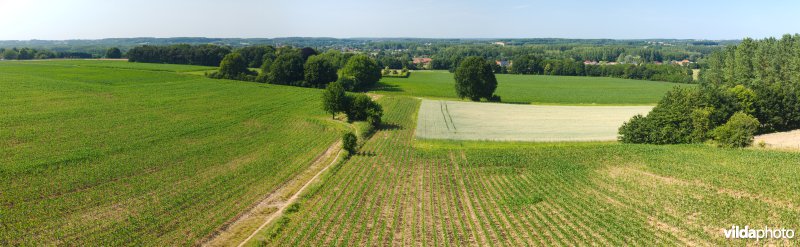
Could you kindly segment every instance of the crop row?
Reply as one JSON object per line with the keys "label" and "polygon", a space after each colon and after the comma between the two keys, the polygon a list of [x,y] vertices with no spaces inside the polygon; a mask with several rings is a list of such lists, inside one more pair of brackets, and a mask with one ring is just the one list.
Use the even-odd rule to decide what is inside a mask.
{"label": "crop row", "polygon": [[[671,149],[649,146],[633,146],[613,144],[532,144],[417,141],[413,139],[414,113],[419,101],[401,97],[383,97],[381,102],[386,110],[385,122],[396,127],[379,130],[362,148],[362,153],[341,164],[319,184],[319,190],[303,198],[299,212],[292,214],[282,234],[273,237],[261,235],[253,244],[280,246],[377,245],[472,246],[703,245],[726,244],[720,230],[733,224],[745,225],[750,222],[775,226],[798,224],[798,211],[788,202],[743,191],[739,188],[723,188],[713,184],[715,170],[689,175],[706,175],[694,180],[668,176],[669,170],[658,171],[651,168],[666,165],[664,155],[678,157],[699,152],[716,152],[711,147],[675,147]],[[796,154],[768,154],[763,156],[721,154],[720,159],[703,165],[711,166],[724,162],[743,164],[759,159],[774,161],[796,158]],[[730,214],[732,210],[742,210],[743,214]],[[791,176],[791,172],[778,177]]]}

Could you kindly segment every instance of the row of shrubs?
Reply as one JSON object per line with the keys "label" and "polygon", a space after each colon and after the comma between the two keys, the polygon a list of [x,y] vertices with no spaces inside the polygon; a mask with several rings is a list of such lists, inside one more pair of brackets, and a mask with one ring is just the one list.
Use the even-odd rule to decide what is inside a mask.
{"label": "row of shrubs", "polygon": [[388,66],[381,71],[382,77],[387,77],[404,78],[408,78],[410,75],[410,71],[406,68],[401,69],[403,70],[391,69]]}
{"label": "row of shrubs", "polygon": [[226,55],[221,62],[218,71],[207,74],[208,77],[219,79],[227,79],[306,87],[323,88],[330,82],[338,81],[349,91],[367,90],[381,79],[381,70],[376,61],[365,55],[346,55],[336,52],[327,52],[323,54],[318,54],[312,49],[308,53],[303,50],[282,49],[272,53],[266,53],[261,64],[261,73],[249,69],[247,65],[254,64],[238,51]]}
{"label": "row of shrubs", "polygon": [[[383,113],[382,107],[371,99],[368,95],[360,93],[354,94],[347,94],[343,85],[339,82],[333,82],[328,85],[323,93],[322,102],[323,109],[335,119],[336,114],[343,113],[347,115],[347,121],[351,122],[358,121],[365,121],[367,124],[365,128],[361,128],[360,133],[363,138],[369,137],[376,127],[380,126]],[[357,139],[354,133],[348,132],[343,137],[343,148],[351,155],[356,153],[357,145]]]}
{"label": "row of shrubs", "polygon": [[[740,85],[721,92],[710,92],[717,89],[706,88],[700,89],[676,88],[666,94],[658,104],[647,116],[637,115],[627,122],[619,129],[619,141],[627,143],[674,144],[703,142],[713,138],[720,147],[744,147],[750,145],[755,134],[759,129],[760,123],[752,114],[752,106],[750,100],[753,95],[751,90],[745,88]],[[719,101],[736,102],[736,104],[720,107]]]}

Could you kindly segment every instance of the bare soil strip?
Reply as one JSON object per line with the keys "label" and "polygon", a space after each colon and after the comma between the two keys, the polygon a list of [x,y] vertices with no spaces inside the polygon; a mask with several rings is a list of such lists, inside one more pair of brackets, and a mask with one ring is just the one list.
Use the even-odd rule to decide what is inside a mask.
{"label": "bare soil strip", "polygon": [[[267,196],[249,211],[236,219],[228,225],[223,227],[218,233],[210,237],[208,241],[203,243],[202,246],[242,246],[254,237],[273,220],[282,216],[286,208],[297,200],[297,199],[305,190],[312,183],[323,173],[330,167],[337,162],[340,156],[342,143],[339,141],[330,146],[327,150],[315,159],[306,171],[301,173]],[[332,158],[331,162],[326,162]],[[313,177],[307,178],[313,174]]]}
{"label": "bare soil strip", "polygon": [[783,149],[792,150],[800,150],[800,130],[794,130],[792,131],[773,133],[756,136],[753,143],[754,146],[760,146],[762,145],[767,148]]}

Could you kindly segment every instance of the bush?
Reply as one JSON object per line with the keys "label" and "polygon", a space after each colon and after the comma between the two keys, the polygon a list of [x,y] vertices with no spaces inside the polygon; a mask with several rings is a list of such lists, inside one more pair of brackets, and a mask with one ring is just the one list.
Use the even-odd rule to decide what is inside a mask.
{"label": "bush", "polygon": [[220,63],[218,73],[214,73],[209,77],[216,78],[221,78],[239,80],[246,80],[250,81],[255,79],[255,72],[249,70],[246,62],[242,56],[237,52],[226,55]]}
{"label": "bush", "polygon": [[646,117],[639,115],[633,117],[630,121],[625,123],[619,130],[619,141],[627,143],[671,144],[695,142],[692,134],[694,129],[691,112],[700,105],[700,99],[698,91],[691,89],[677,87],[670,91],[661,99],[659,103]]}
{"label": "bush", "polygon": [[357,122],[353,124],[356,130],[357,137],[361,140],[367,140],[374,133],[375,129],[375,127],[371,124],[367,122]]}
{"label": "bush", "polygon": [[367,121],[372,125],[377,127],[380,124],[383,111],[381,106],[373,101],[370,97],[364,94],[357,94],[349,100],[350,104],[346,112],[348,117],[348,121]]}
{"label": "bush", "polygon": [[745,147],[752,144],[754,135],[758,129],[760,124],[758,120],[752,116],[743,112],[736,112],[725,124],[714,129],[712,133],[719,146],[724,147]]}
{"label": "bush", "polygon": [[628,121],[623,124],[619,129],[619,134],[618,141],[625,143],[650,143],[649,135],[653,130],[649,123],[648,119],[641,115],[642,114],[637,114]]}
{"label": "bush", "polygon": [[351,155],[356,154],[357,144],[357,140],[356,136],[352,133],[349,132],[344,134],[342,138],[343,148],[345,150],[348,152],[348,156]]}

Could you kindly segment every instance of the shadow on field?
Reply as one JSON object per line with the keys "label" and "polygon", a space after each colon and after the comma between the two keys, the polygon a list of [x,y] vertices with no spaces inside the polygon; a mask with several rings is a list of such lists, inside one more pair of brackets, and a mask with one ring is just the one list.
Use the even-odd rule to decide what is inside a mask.
{"label": "shadow on field", "polygon": [[391,123],[381,123],[377,130],[382,131],[401,130],[403,129],[403,127],[399,125]]}
{"label": "shadow on field", "polygon": [[396,92],[404,92],[405,90],[396,85],[392,85],[386,84],[382,82],[379,82],[375,84],[369,91],[377,91]]}
{"label": "shadow on field", "polygon": [[359,151],[361,152],[357,152],[356,155],[361,156],[373,157],[376,156],[376,153],[371,151]]}
{"label": "shadow on field", "polygon": [[526,105],[530,105],[532,103],[530,102],[523,102],[507,101],[503,101],[499,102],[493,102],[495,103],[512,104]]}

